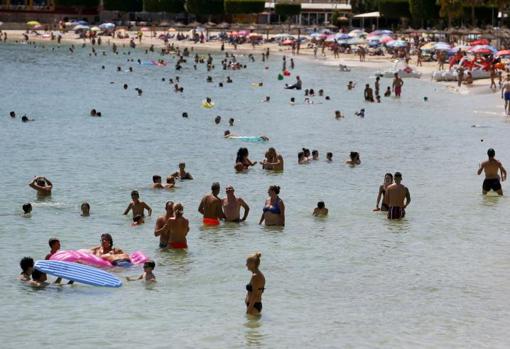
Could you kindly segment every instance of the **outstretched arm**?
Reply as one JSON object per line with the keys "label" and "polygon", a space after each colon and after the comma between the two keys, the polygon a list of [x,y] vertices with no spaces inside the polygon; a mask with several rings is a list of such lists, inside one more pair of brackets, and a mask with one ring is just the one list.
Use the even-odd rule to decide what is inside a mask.
{"label": "outstretched arm", "polygon": [[123,215],[127,215],[132,208],[133,204],[131,203],[130,203],[124,212]]}
{"label": "outstretched arm", "polygon": [[152,208],[147,204],[144,202],[144,204],[143,204],[145,209],[148,211],[148,216],[151,216],[152,212]]}

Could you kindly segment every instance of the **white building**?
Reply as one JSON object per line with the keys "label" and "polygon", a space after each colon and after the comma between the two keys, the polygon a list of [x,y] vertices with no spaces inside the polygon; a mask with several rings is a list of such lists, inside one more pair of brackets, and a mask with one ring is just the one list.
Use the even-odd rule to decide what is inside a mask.
{"label": "white building", "polygon": [[[296,0],[295,2],[301,3],[302,11],[300,15],[293,19],[294,23],[302,25],[318,25],[330,22],[331,15],[336,12],[343,14],[350,14],[352,11],[350,0]],[[278,22],[278,17],[274,12],[275,3],[279,0],[271,0],[265,2],[266,14],[265,12],[266,19],[265,21],[269,23],[274,22]]]}

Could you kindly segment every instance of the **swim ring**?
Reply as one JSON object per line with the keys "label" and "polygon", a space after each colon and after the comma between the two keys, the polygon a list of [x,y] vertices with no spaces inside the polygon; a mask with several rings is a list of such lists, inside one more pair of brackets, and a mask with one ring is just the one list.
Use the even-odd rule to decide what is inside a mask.
{"label": "swim ring", "polygon": [[278,74],[278,78],[277,76],[278,80],[283,80],[284,78],[282,74]]}
{"label": "swim ring", "polygon": [[215,105],[215,103],[214,102],[210,102],[210,103],[205,100],[202,103],[202,107],[206,109],[212,109]]}

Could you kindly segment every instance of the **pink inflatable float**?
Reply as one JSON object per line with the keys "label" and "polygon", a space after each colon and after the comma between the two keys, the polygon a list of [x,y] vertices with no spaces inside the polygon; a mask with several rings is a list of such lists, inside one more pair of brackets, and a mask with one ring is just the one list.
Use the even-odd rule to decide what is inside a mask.
{"label": "pink inflatable float", "polygon": [[[104,268],[109,268],[114,266],[110,262],[94,255],[88,250],[68,250],[64,251],[60,251],[54,254],[50,258],[50,260],[53,260],[79,263],[95,267]],[[137,251],[130,254],[130,259],[132,264],[141,264],[145,263],[148,259],[141,251]]]}

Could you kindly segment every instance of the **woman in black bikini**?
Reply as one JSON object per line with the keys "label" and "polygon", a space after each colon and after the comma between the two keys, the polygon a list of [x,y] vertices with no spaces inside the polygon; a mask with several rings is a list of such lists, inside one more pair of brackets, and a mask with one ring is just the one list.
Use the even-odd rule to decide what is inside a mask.
{"label": "woman in black bikini", "polygon": [[247,294],[246,297],[245,302],[247,306],[247,310],[246,313],[250,315],[260,315],[262,308],[262,294],[265,288],[265,278],[263,274],[259,269],[261,253],[257,252],[247,258],[246,265],[247,269],[252,273],[252,276],[249,284],[246,285]]}

